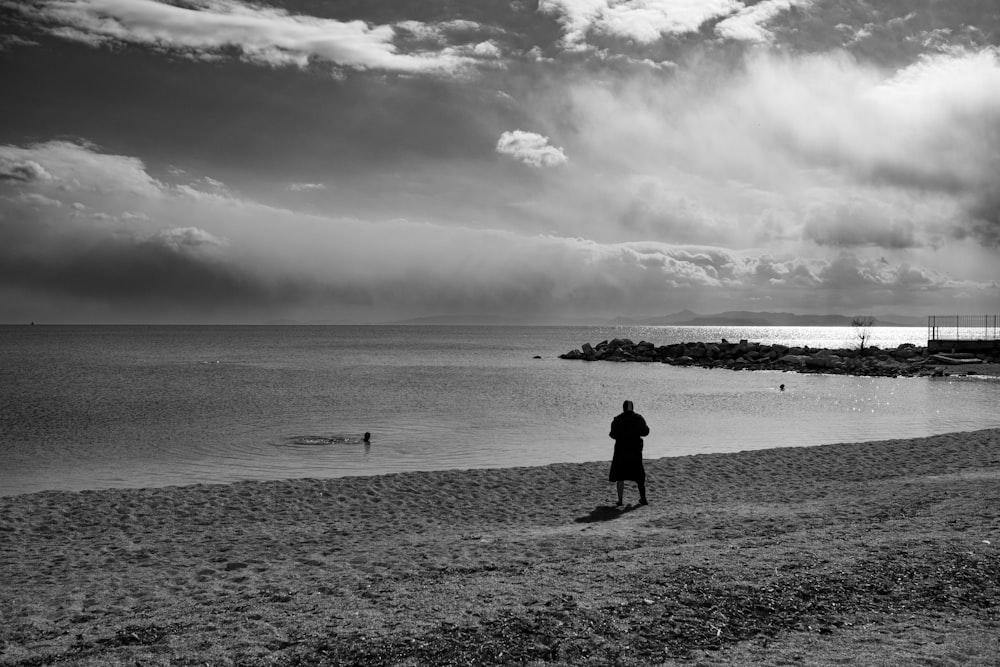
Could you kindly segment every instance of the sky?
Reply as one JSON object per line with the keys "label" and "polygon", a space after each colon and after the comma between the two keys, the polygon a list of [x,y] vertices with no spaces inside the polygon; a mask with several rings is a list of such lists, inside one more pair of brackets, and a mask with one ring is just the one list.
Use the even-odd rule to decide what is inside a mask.
{"label": "sky", "polygon": [[688,309],[704,314],[729,310],[920,316],[1000,313],[1000,4],[992,0],[335,0],[0,0],[0,322],[133,323],[389,322],[429,316],[532,323],[601,322],[614,317],[651,317]]}

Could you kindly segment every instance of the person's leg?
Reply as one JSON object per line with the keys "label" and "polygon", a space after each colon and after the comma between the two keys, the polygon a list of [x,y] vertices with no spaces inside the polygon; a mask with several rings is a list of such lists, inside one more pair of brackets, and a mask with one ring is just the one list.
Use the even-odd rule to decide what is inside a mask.
{"label": "person's leg", "polygon": [[622,505],[623,501],[624,481],[619,479],[617,482],[617,499],[618,497],[617,505]]}
{"label": "person's leg", "polygon": [[646,490],[644,481],[640,481],[642,482],[637,482],[637,485],[640,497],[640,504],[644,505],[648,504],[646,497]]}

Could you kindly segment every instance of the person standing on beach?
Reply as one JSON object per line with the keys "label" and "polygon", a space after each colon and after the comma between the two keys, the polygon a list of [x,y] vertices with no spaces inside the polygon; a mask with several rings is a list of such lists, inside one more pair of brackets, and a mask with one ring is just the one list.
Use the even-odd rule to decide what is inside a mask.
{"label": "person standing on beach", "polygon": [[634,411],[633,401],[627,400],[623,402],[623,411],[613,419],[609,436],[615,440],[614,453],[608,480],[617,483],[617,505],[621,506],[623,502],[624,483],[627,479],[636,482],[640,496],[639,504],[647,505],[645,482],[645,473],[642,459],[643,445],[642,437],[649,434],[649,429],[643,417]]}

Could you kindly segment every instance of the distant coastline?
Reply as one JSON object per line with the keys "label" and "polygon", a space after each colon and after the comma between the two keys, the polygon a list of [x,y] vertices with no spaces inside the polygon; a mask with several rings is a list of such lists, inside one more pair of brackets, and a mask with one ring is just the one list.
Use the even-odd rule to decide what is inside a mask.
{"label": "distant coastline", "polygon": [[[43,322],[2,322],[2,326],[44,324],[62,326],[92,325],[97,326],[200,326],[446,326],[696,326],[707,327],[718,326],[741,327],[785,326],[812,327],[851,327],[854,316],[838,314],[805,314],[785,312],[728,311],[717,313],[696,313],[688,309],[664,315],[600,317],[536,317],[488,313],[438,314],[391,320],[360,320],[329,318],[304,319],[278,318],[260,321],[216,322]],[[872,327],[927,327],[927,317],[896,314],[885,314],[873,317]]]}
{"label": "distant coastline", "polygon": [[[852,326],[853,316],[837,314],[824,314],[820,315],[777,312],[728,311],[714,314],[700,314],[687,310],[663,316],[636,319],[623,317],[616,318],[610,323],[624,325],[639,326],[825,326]],[[897,327],[926,326],[926,318],[894,314],[874,318],[873,326]]]}
{"label": "distant coastline", "polygon": [[[520,318],[499,316],[490,314],[440,315],[420,317],[385,323],[395,325],[533,325],[604,326],[787,326],[846,327],[852,326],[853,316],[838,314],[801,314],[786,312],[727,311],[719,313],[700,314],[689,310],[659,316],[637,317],[620,316],[601,321],[590,319],[563,319],[540,322],[533,322]],[[927,325],[926,317],[921,317],[895,314],[874,317],[873,327],[923,327]]]}

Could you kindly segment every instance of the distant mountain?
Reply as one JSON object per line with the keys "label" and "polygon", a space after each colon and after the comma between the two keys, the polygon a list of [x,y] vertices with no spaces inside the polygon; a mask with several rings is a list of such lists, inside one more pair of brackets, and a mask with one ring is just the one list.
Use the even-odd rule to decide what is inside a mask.
{"label": "distant mountain", "polygon": [[895,314],[886,314],[876,319],[878,324],[884,326],[927,326],[928,320],[927,316],[910,316]]}
{"label": "distant mountain", "polygon": [[781,312],[776,313],[768,312],[759,313],[743,311],[729,311],[719,314],[695,317],[688,324],[700,326],[842,326],[850,326],[852,318],[846,316],[834,314],[820,315],[803,315]]}
{"label": "distant mountain", "polygon": [[687,324],[691,321],[701,316],[689,310],[684,310],[667,315],[656,317],[639,319],[624,317],[617,317],[607,322],[608,325],[625,326],[633,325],[652,326],[678,326]]}
{"label": "distant mountain", "polygon": [[485,314],[460,314],[456,315],[436,315],[382,322],[387,325],[433,325],[456,326],[599,326],[604,323],[594,318],[544,317],[525,317]]}
{"label": "distant mountain", "polygon": [[[455,326],[465,325],[520,326],[542,325],[565,326],[592,326],[596,325],[615,326],[850,326],[852,317],[838,314],[806,315],[784,312],[729,311],[711,314],[700,314],[687,309],[665,315],[638,318],[621,316],[605,322],[589,318],[534,318],[487,314],[433,315],[394,321],[371,322],[392,325],[432,325]],[[926,318],[892,314],[876,318],[874,326],[926,326]],[[340,325],[365,323],[346,320],[308,320],[278,319],[267,321],[266,325]]]}
{"label": "distant mountain", "polygon": [[[836,314],[814,315],[804,315],[782,312],[727,311],[722,313],[701,315],[688,310],[662,316],[638,319],[620,317],[607,322],[612,325],[671,326],[851,326],[853,317]],[[906,316],[892,315],[875,319],[874,326],[923,326],[927,321],[923,318]]]}

